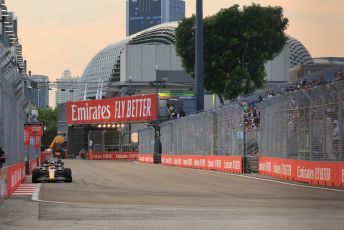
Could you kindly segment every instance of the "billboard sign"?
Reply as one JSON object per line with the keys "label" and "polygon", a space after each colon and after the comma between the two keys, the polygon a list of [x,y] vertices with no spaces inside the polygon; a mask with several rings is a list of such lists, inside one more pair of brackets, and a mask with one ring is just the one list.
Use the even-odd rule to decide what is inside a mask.
{"label": "billboard sign", "polygon": [[124,97],[120,97],[108,99],[98,100],[92,100],[72,102],[67,102],[67,125],[82,124],[112,123],[125,122],[143,122],[152,121],[156,120],[157,114],[157,103],[156,94],[150,95],[136,96]]}
{"label": "billboard sign", "polygon": [[29,124],[24,124],[24,129],[25,135],[34,136],[43,136],[43,124],[31,124],[27,123]]}
{"label": "billboard sign", "polygon": [[25,146],[34,145],[38,148],[40,147],[41,140],[40,140],[43,135],[43,124],[33,123],[27,123],[29,124],[24,124],[24,144]]}

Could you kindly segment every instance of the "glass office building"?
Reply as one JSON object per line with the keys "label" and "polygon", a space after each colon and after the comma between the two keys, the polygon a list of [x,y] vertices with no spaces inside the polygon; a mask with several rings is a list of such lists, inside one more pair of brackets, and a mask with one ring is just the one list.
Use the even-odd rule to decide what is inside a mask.
{"label": "glass office building", "polygon": [[49,80],[48,76],[40,75],[33,75],[29,78],[31,81],[31,85],[33,86],[31,92],[31,100],[32,104],[36,106],[38,108],[47,108],[49,105],[49,86],[48,84]]}
{"label": "glass office building", "polygon": [[57,88],[56,95],[56,107],[57,105],[65,103],[69,101],[74,101],[79,100],[78,96],[79,96],[82,86],[82,84],[80,84],[80,78],[76,76],[72,76],[71,71],[69,70],[64,70],[62,74],[61,78],[57,79],[56,88]]}
{"label": "glass office building", "polygon": [[127,0],[127,14],[126,18],[127,24],[127,36],[134,34],[159,24],[169,22],[178,21],[185,17],[185,2],[182,0]]}

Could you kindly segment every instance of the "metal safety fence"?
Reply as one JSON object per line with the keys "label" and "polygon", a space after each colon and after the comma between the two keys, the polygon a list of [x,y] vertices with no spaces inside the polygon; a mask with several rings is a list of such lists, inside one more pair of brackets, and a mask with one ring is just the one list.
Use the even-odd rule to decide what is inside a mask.
{"label": "metal safety fence", "polygon": [[[4,148],[7,155],[6,165],[9,165],[24,161],[24,123],[25,119],[24,106],[24,97],[22,75],[18,71],[9,54],[9,49],[0,44],[0,146]],[[33,158],[35,154],[32,150],[29,158]]]}
{"label": "metal safety fence", "polygon": [[139,153],[144,154],[150,154],[154,153],[155,135],[155,128],[153,127],[148,127],[144,129],[139,131]]}
{"label": "metal safety fence", "polygon": [[[244,125],[243,112],[241,106],[238,104],[233,104],[200,113],[166,122],[160,124],[160,148],[162,154],[191,155],[221,155],[225,156],[238,155],[242,155],[244,150]],[[150,127],[140,131],[139,136],[139,153],[154,153],[155,131],[154,127]]]}
{"label": "metal safety fence", "polygon": [[[254,105],[257,109],[257,114],[253,119],[245,112],[241,99],[226,105],[186,117],[180,118],[160,124],[160,150],[161,154],[180,155],[234,155],[245,156],[248,161],[250,157],[265,156],[293,159],[317,161],[339,161],[344,159],[344,81],[334,81],[330,83],[325,83],[304,89],[283,90],[276,95],[269,97]],[[155,131],[154,126],[139,131],[139,153],[154,153]]]}
{"label": "metal safety fence", "polygon": [[278,95],[263,101],[257,105],[260,109],[261,113],[261,128],[260,130],[261,138],[259,142],[259,150],[263,155],[295,159],[318,161],[329,161],[344,160],[344,137],[343,133],[344,117],[344,81],[340,81],[301,90],[297,90]]}

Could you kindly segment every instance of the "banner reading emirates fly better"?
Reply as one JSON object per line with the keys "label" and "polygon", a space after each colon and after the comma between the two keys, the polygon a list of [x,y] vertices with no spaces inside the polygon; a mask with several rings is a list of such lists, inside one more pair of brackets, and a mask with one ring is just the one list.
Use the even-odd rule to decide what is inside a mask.
{"label": "banner reading emirates fly better", "polygon": [[92,100],[72,102],[67,102],[67,125],[80,124],[110,123],[113,122],[139,122],[152,121],[156,120],[157,113],[156,109],[157,105],[156,95],[145,95],[141,96],[121,97],[108,99],[98,100]]}

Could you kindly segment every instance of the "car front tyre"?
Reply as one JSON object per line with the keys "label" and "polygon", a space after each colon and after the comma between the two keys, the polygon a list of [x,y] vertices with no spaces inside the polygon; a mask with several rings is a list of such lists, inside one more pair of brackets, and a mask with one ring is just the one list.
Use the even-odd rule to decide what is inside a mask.
{"label": "car front tyre", "polygon": [[66,178],[65,182],[71,183],[72,181],[72,172],[70,168],[66,168],[64,169],[64,173],[63,173],[65,178]]}

